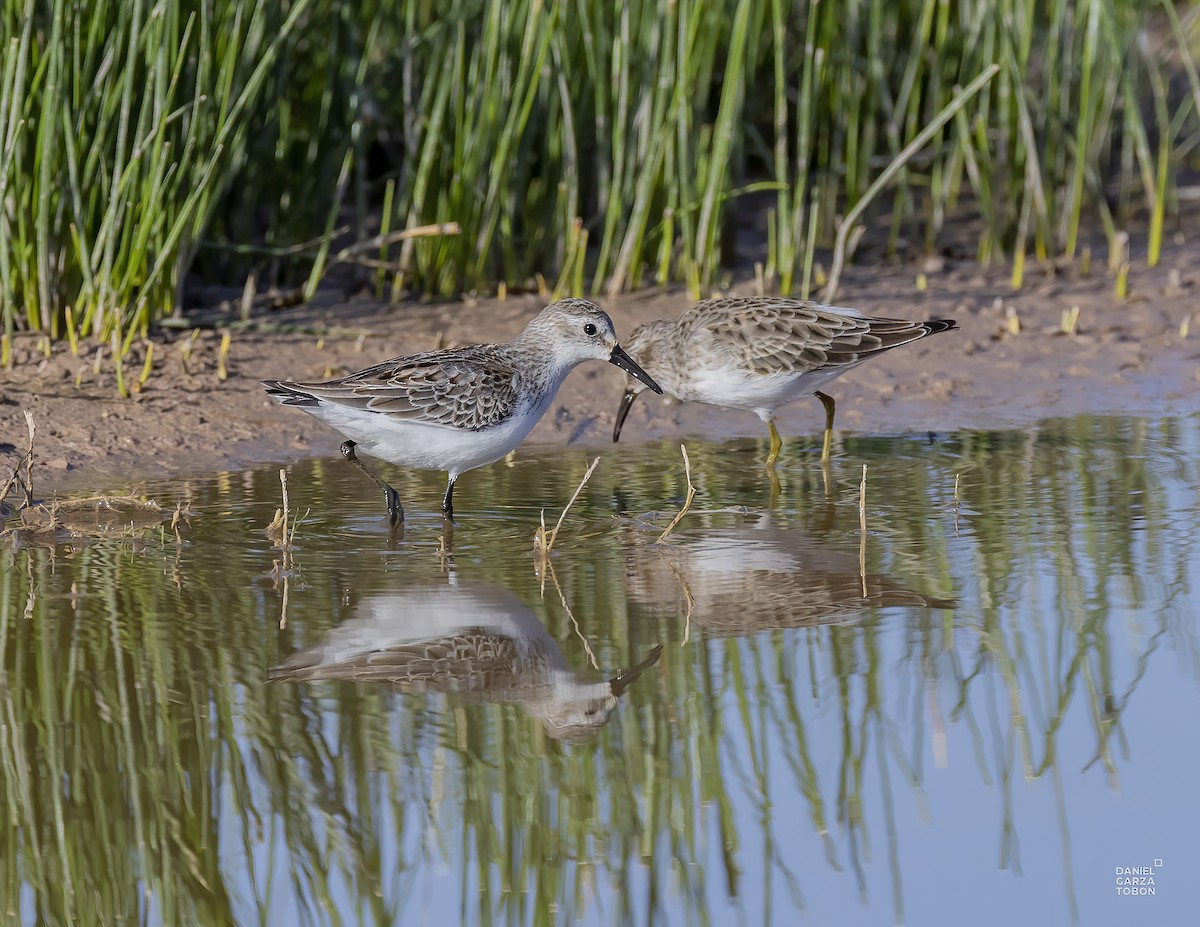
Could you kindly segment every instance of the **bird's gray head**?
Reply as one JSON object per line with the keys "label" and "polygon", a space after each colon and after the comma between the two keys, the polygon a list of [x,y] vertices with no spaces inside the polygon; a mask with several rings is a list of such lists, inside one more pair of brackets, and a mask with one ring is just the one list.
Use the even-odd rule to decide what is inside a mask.
{"label": "bird's gray head", "polygon": [[635,666],[620,671],[607,682],[561,686],[555,701],[547,704],[546,709],[534,712],[540,716],[545,729],[550,736],[563,743],[578,744],[587,740],[606,724],[617,706],[619,697],[625,693],[649,667],[658,662],[662,652],[662,645],[658,644]]}
{"label": "bird's gray head", "polygon": [[[675,321],[668,318],[645,323],[633,331],[626,343],[629,354],[642,369],[650,374],[662,387],[669,394],[674,392],[670,383],[664,380],[664,374],[669,379],[672,368],[669,363],[663,363],[664,346],[669,344]],[[646,387],[643,383],[631,376],[627,376],[626,389],[618,410],[612,441],[618,441],[623,424],[634,401]]]}
{"label": "bird's gray head", "polygon": [[569,298],[549,304],[528,325],[517,341],[539,346],[543,350],[550,348],[561,363],[568,368],[588,359],[609,361],[656,392],[661,393],[661,389],[637,364],[633,362],[619,344],[611,318],[599,307],[588,300]]}
{"label": "bird's gray head", "polygon": [[609,689],[602,692],[580,696],[568,702],[558,704],[554,713],[542,717],[542,723],[548,735],[559,742],[570,744],[579,744],[588,740],[607,724],[617,705],[617,696]]}

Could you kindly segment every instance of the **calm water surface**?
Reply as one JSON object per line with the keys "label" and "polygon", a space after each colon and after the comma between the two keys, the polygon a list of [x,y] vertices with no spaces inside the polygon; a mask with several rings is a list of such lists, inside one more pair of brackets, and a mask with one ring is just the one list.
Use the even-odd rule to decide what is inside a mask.
{"label": "calm water surface", "polygon": [[[1200,627],[1200,417],[1152,421],[1117,418],[1054,419],[1028,431],[845,440],[826,478],[811,451],[789,446],[776,493],[759,465],[766,443],[688,444],[697,500],[665,543],[655,542],[687,492],[677,444],[608,451],[561,528],[548,566],[532,555],[540,508],[554,521],[590,462],[578,451],[533,451],[463,478],[456,494],[457,531],[442,532],[439,475],[389,472],[409,511],[404,538],[389,538],[372,488],[339,459],[289,468],[290,513],[302,516],[287,556],[264,532],[282,499],[277,468],[139,487],[168,508],[186,499],[194,514],[183,529],[0,551],[0,912],[12,924],[89,922],[235,924],[587,923],[604,924],[1192,924],[1200,904]],[[863,463],[867,466],[866,512],[858,511]]]}

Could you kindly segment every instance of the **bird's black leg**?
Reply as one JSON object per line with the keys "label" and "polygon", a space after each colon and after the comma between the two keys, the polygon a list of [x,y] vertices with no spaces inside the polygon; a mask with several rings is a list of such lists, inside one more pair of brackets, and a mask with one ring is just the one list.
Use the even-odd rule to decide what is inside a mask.
{"label": "bird's black leg", "polygon": [[443,513],[446,520],[453,522],[453,511],[452,498],[455,482],[455,478],[450,476],[444,496],[442,504]]}
{"label": "bird's black leg", "polygon": [[393,526],[402,524],[404,520],[404,515],[399,496],[396,490],[366,466],[355,454],[356,443],[348,440],[343,443],[340,448],[343,457],[355,466],[384,491],[390,521]]}

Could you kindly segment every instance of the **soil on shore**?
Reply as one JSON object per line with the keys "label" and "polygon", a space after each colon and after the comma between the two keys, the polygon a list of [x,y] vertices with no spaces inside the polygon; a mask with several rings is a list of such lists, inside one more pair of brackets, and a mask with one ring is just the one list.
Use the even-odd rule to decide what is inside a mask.
{"label": "soil on shore", "polygon": [[[547,300],[529,296],[456,302],[383,304],[363,299],[256,312],[247,324],[234,327],[222,366],[220,326],[237,319],[237,311],[204,313],[211,329],[182,329],[156,339],[149,374],[139,389],[146,348],[138,345],[124,364],[124,383],[137,390],[130,399],[119,398],[114,367],[106,348],[96,364],[97,345],[54,345],[48,358],[40,336],[16,335],[11,370],[0,369],[0,483],[26,450],[25,409],[36,420],[36,490],[42,498],[54,491],[119,489],[145,479],[336,454],[341,437],[311,416],[268,400],[258,382],[262,378],[315,378],[344,374],[397,355],[463,343],[510,340]],[[1200,246],[1176,240],[1153,270],[1135,265],[1125,300],[1114,295],[1114,281],[1101,265],[1084,277],[1077,270],[1029,265],[1022,289],[1011,289],[1009,268],[983,269],[973,261],[942,258],[849,267],[835,302],[883,317],[956,319],[961,329],[896,349],[857,368],[827,387],[837,401],[837,432],[888,434],[1026,425],[1041,418],[1086,413],[1184,414],[1200,407]],[[527,442],[561,446],[609,447],[624,374],[609,365],[592,363],[576,368]],[[765,428],[754,414],[701,405],[668,405],[648,392],[635,404],[622,433],[622,444],[671,436],[764,437]],[[673,316],[691,303],[685,291],[652,291],[598,301],[611,313],[621,337],[648,319]],[[786,441],[819,441],[824,412],[817,401],[798,401],[781,412],[778,425]],[[752,279],[726,291],[738,295],[754,294]]]}

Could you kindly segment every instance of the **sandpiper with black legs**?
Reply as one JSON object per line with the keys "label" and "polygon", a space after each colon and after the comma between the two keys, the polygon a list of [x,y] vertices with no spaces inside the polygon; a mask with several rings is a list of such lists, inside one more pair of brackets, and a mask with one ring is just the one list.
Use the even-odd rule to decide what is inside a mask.
{"label": "sandpiper with black legs", "polygon": [[398,493],[357,459],[357,449],[405,468],[447,470],[448,482],[442,506],[446,519],[453,519],[452,495],[456,480],[463,472],[500,460],[520,444],[549,407],[561,384],[574,367],[586,360],[609,361],[657,393],[662,389],[619,346],[611,318],[594,303],[580,299],[563,299],[544,308],[513,341],[506,344],[479,344],[398,357],[346,376],[320,381],[263,380],[267,393],[285,405],[296,406],[326,422],[348,438],[341,453],[382,487],[392,524],[401,524],[404,516]]}

